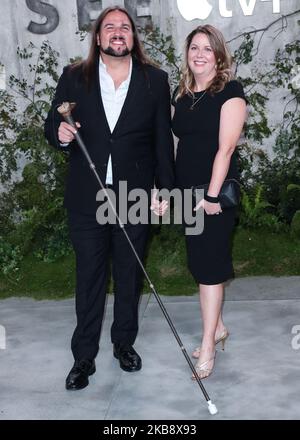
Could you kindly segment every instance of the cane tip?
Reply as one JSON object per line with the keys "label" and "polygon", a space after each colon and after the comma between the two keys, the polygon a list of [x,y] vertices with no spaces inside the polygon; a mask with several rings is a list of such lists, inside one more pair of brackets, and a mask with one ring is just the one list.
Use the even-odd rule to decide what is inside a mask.
{"label": "cane tip", "polygon": [[218,410],[215,404],[214,404],[210,401],[206,402],[208,403],[208,409],[210,414],[213,415],[217,414],[218,412]]}

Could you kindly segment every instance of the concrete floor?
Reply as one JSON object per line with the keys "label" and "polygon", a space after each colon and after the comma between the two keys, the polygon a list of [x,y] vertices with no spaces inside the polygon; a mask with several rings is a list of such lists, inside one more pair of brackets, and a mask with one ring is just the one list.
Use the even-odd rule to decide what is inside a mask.
{"label": "concrete floor", "polygon": [[[142,370],[135,373],[127,373],[121,370],[117,361],[112,355],[112,347],[110,341],[110,327],[112,320],[112,296],[108,299],[99,352],[96,362],[97,370],[90,380],[90,385],[82,391],[72,392],[64,390],[65,377],[74,362],[69,347],[75,321],[73,300],[37,302],[33,300],[11,298],[0,302],[0,326],[6,330],[6,349],[0,349],[0,420],[63,420],[195,420],[212,419],[216,420],[261,419],[300,419],[300,338],[291,331],[297,325],[300,336],[300,277],[277,278],[255,277],[234,280],[227,288],[224,309],[224,317],[230,333],[224,352],[218,350],[214,373],[203,382],[211,398],[220,411],[215,417],[209,416],[206,403],[196,382],[190,380],[191,372],[164,317],[154,297],[143,296],[140,309],[140,330],[135,346],[144,361]],[[161,297],[188,352],[199,344],[201,323],[199,316],[198,294],[191,297]]]}

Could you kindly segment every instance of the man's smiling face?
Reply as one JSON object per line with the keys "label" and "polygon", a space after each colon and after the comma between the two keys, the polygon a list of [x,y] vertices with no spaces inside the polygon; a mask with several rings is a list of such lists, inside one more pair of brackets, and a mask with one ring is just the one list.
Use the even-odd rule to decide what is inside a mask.
{"label": "man's smiling face", "polygon": [[132,28],[131,23],[127,15],[120,11],[113,11],[108,14],[103,21],[99,34],[99,42],[100,50],[104,53],[111,56],[118,57],[123,57],[128,55],[132,52],[134,42],[133,37],[133,32]]}

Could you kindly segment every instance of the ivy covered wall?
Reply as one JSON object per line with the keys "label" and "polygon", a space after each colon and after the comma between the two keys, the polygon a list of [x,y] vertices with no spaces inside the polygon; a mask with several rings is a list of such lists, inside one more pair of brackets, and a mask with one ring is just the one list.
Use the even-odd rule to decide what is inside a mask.
{"label": "ivy covered wall", "polygon": [[[238,149],[243,187],[239,223],[241,228],[287,234],[293,240],[300,240],[300,46],[299,35],[300,9],[299,0],[183,0],[127,0],[121,1],[99,0],[1,0],[0,26],[0,86],[0,189],[5,189],[0,194],[0,274],[16,274],[23,258],[33,253],[38,260],[53,261],[70,254],[65,215],[62,205],[65,173],[68,157],[50,148],[44,138],[43,125],[62,67],[76,57],[85,57],[89,45],[86,29],[104,6],[117,3],[127,7],[136,18],[147,51],[169,72],[172,88],[178,81],[182,49],[186,35],[200,23],[211,23],[223,31],[234,56],[236,74],[243,84],[250,103],[248,121]],[[165,242],[174,243],[172,228],[168,228]],[[190,8],[181,5],[194,5]]]}
{"label": "ivy covered wall", "polygon": [[[257,139],[268,152],[272,152],[276,136],[274,129],[282,120],[284,109],[286,105],[284,88],[277,86],[271,91],[264,88],[263,80],[271,81],[268,71],[274,67],[272,63],[277,51],[283,49],[286,44],[291,44],[299,39],[300,0],[63,0],[48,0],[42,2],[38,0],[1,0],[0,29],[0,64],[0,89],[7,87],[8,78],[12,73],[17,77],[25,77],[29,74],[28,68],[17,55],[17,46],[24,50],[31,42],[39,48],[45,40],[49,41],[52,48],[59,52],[58,65],[58,74],[72,57],[86,57],[89,41],[84,32],[105,6],[119,4],[128,8],[142,29],[158,28],[164,36],[171,35],[179,67],[185,36],[196,26],[203,23],[210,23],[221,29],[230,45],[233,53],[244,45],[237,59],[237,75],[243,78],[257,78],[257,84],[249,84],[248,90],[260,92],[269,98],[265,103],[265,111],[268,115],[268,121],[261,118],[260,131],[268,136],[261,137],[258,132]],[[296,65],[292,74],[297,82],[300,77],[300,67]],[[294,112],[295,108],[291,102],[285,110]],[[162,65],[168,68],[164,62],[164,58],[161,58]],[[156,41],[156,45],[161,45],[161,41]]]}

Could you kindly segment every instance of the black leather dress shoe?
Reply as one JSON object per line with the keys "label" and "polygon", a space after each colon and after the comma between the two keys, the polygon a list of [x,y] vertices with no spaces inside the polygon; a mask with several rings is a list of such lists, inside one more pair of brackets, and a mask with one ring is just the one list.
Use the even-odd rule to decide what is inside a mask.
{"label": "black leather dress shoe", "polygon": [[117,358],[118,359],[120,364],[120,368],[127,372],[132,372],[140,370],[142,367],[142,361],[140,357],[134,349],[131,344],[122,344],[116,343],[115,342],[113,351],[115,358]]}
{"label": "black leather dress shoe", "polygon": [[66,390],[79,390],[85,388],[89,383],[88,377],[96,372],[95,360],[89,360],[83,359],[81,360],[76,360],[73,366],[66,379]]}

